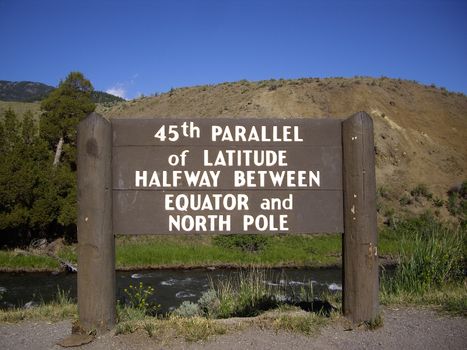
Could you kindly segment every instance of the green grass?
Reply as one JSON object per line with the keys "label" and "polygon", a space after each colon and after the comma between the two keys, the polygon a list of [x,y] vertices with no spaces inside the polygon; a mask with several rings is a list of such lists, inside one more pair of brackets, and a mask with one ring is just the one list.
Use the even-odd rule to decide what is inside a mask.
{"label": "green grass", "polygon": [[435,220],[429,216],[402,223],[395,229],[394,236],[399,237],[399,248],[398,265],[394,276],[383,278],[383,287],[393,292],[406,291],[419,293],[439,287],[444,284],[462,280],[464,271],[465,249],[467,242],[467,229],[460,227],[452,227]]}
{"label": "green grass", "polygon": [[5,271],[23,270],[40,271],[45,271],[56,270],[59,268],[59,264],[56,260],[52,258],[47,256],[43,256],[31,255],[17,252],[13,250],[0,250],[0,268]]}
{"label": "green grass", "polygon": [[[175,237],[163,236],[118,237],[116,241],[116,266],[120,269],[132,269],[171,266],[218,266],[222,265],[243,266],[261,266],[265,267],[280,266],[323,266],[340,264],[341,242],[340,235],[316,235],[314,236],[271,236],[268,244],[264,249],[257,252],[244,251],[240,249],[222,247],[212,243],[211,236],[181,236]],[[39,256],[20,253],[14,250],[0,250],[0,270],[28,270],[32,271],[45,270],[55,270],[59,268],[58,262],[53,258],[46,256]],[[58,256],[73,263],[77,263],[76,250],[76,245],[63,247]]]}
{"label": "green grass", "polygon": [[206,266],[210,265],[263,266],[286,265],[315,266],[332,265],[340,263],[341,235],[321,235],[319,236],[272,236],[268,245],[262,250],[255,252],[246,251],[239,249],[222,247],[214,244],[209,236],[185,236],[173,237],[150,236],[133,239],[125,237],[117,239],[116,257],[118,268],[162,266]]}
{"label": "green grass", "polygon": [[[253,251],[217,244],[213,236],[119,236],[116,240],[116,265],[118,269],[133,269],[157,267],[196,266],[254,266],[263,267],[286,266],[298,266],[317,267],[341,264],[341,234],[331,235],[302,235],[268,236],[267,243],[263,248],[257,251]],[[0,250],[0,269],[9,271],[13,270],[34,271],[59,269],[59,263],[53,258],[46,256],[25,255],[14,250]],[[396,256],[400,247],[401,237],[391,232],[383,231],[380,235],[379,251],[381,255]],[[76,245],[66,245],[59,251],[58,256],[73,263],[77,263]]]}
{"label": "green grass", "polygon": [[[224,265],[269,267],[278,266],[307,266],[314,267],[336,265],[341,265],[342,241],[340,234],[324,235],[304,235],[270,236],[265,247],[257,251],[250,251],[232,247],[220,246],[213,243],[210,236],[170,236],[118,237],[116,246],[117,268],[172,266],[197,266]],[[379,250],[381,254],[394,256],[398,253],[400,237],[395,237],[386,231],[380,237]]]}

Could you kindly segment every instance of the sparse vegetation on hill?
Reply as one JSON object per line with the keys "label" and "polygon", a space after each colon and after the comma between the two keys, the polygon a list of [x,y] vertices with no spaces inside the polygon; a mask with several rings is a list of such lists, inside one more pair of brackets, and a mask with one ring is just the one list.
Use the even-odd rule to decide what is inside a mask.
{"label": "sparse vegetation on hill", "polygon": [[[467,132],[467,98],[464,94],[451,92],[433,85],[426,86],[407,80],[384,78],[357,77],[353,78],[308,78],[292,80],[242,81],[223,84],[173,89],[163,94],[120,103],[112,107],[99,107],[98,111],[110,118],[161,117],[222,117],[226,118],[247,117],[257,118],[264,117],[308,117],[313,118],[332,117],[345,118],[359,111],[366,111],[374,119],[377,186],[385,189],[384,196],[379,196],[379,223],[388,222],[394,217],[400,217],[411,213],[419,214],[429,209],[444,219],[452,217],[445,204],[448,200],[447,190],[452,187],[459,187],[467,177],[467,148],[464,143]],[[419,195],[415,201],[411,191],[423,183],[433,195],[431,199]]]}

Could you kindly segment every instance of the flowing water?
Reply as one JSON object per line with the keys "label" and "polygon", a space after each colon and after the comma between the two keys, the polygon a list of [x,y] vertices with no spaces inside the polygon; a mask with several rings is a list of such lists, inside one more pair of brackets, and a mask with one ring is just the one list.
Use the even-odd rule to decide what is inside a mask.
{"label": "flowing water", "polygon": [[[237,269],[216,269],[212,270],[200,269],[180,270],[169,269],[165,270],[119,271],[116,274],[117,284],[117,299],[121,300],[125,299],[124,289],[131,285],[136,286],[141,282],[146,286],[152,286],[155,290],[152,299],[161,305],[161,312],[166,312],[178,307],[184,300],[197,301],[203,292],[207,291],[212,283],[229,279],[233,280],[238,279],[238,275],[242,271]],[[76,274],[30,273],[0,273],[0,304],[1,308],[30,306],[38,303],[51,301],[56,297],[58,289],[68,292],[72,298],[76,298]],[[271,269],[265,270],[265,283],[272,286],[280,286],[290,297],[302,287],[313,285],[314,296],[318,296],[325,291],[341,290],[341,270],[337,268],[309,269]]]}

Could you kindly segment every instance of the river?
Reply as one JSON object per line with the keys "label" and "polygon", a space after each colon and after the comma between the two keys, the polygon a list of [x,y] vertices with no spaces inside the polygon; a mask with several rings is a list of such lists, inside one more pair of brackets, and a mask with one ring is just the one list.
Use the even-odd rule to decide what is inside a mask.
{"label": "river", "polygon": [[[233,280],[238,280],[239,274],[246,272],[238,269],[191,269],[187,270],[173,269],[166,269],[162,270],[122,271],[117,271],[116,275],[117,285],[117,299],[124,300],[125,296],[124,289],[131,285],[135,286],[141,282],[146,286],[152,286],[155,291],[150,301],[154,301],[161,305],[160,312],[166,312],[174,309],[186,300],[197,301],[203,292],[207,291],[212,283],[216,284],[220,281]],[[22,307],[50,301],[56,297],[58,289],[68,292],[72,298],[76,299],[76,282],[77,278],[76,274],[62,273],[58,274],[50,273],[0,273],[0,292],[2,296],[0,303],[1,308]],[[289,297],[299,292],[300,288],[312,284],[314,295],[318,297],[325,291],[334,291],[341,290],[341,270],[337,268],[307,269],[269,269],[264,272],[264,284],[281,288]]]}

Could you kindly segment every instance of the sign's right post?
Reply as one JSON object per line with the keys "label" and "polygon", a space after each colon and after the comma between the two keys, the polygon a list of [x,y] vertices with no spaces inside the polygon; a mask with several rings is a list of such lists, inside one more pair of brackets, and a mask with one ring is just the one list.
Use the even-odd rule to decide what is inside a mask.
{"label": "sign's right post", "polygon": [[364,112],[360,112],[343,121],[342,128],[343,162],[344,219],[343,252],[343,311],[345,316],[353,322],[373,321],[378,315],[379,302],[378,300],[379,286],[377,240],[376,204],[375,156],[374,151],[373,123],[371,117]]}

